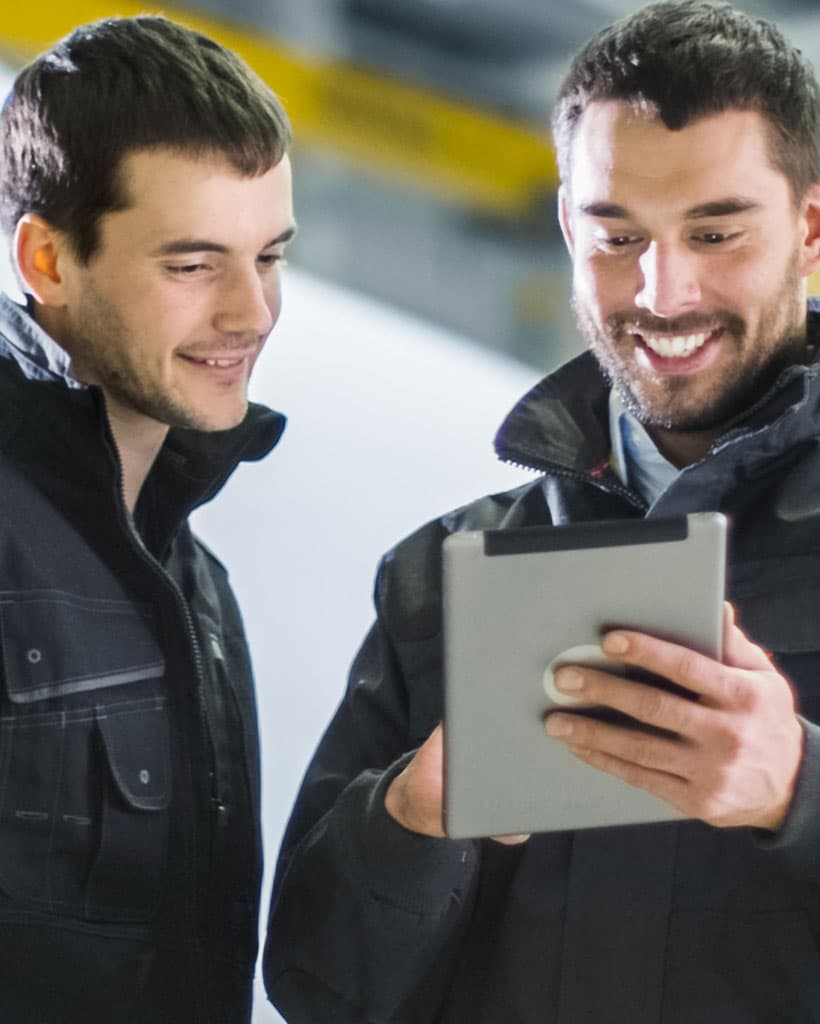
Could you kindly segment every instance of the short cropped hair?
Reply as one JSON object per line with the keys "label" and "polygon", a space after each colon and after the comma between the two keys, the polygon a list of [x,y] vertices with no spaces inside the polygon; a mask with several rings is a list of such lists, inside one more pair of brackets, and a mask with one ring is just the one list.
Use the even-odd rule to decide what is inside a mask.
{"label": "short cropped hair", "polygon": [[669,130],[678,130],[704,116],[734,109],[759,112],[768,122],[771,160],[790,182],[793,199],[799,203],[809,187],[820,179],[818,84],[812,66],[772,23],[743,13],[722,0],[669,0],[650,4],[596,34],[574,60],[560,88],[551,123],[562,181],[569,182],[571,145],[579,120],[590,103],[603,100],[619,100],[656,113]]}
{"label": "short cropped hair", "polygon": [[123,158],[138,150],[167,147],[184,154],[224,157],[242,176],[255,177],[278,163],[288,148],[291,135],[288,118],[278,98],[243,61],[211,39],[158,15],[103,19],[79,27],[19,73],[0,115],[0,225],[10,235],[23,214],[36,213],[67,236],[79,260],[87,263],[99,245],[99,223],[103,214],[126,207],[128,200],[120,174]]}

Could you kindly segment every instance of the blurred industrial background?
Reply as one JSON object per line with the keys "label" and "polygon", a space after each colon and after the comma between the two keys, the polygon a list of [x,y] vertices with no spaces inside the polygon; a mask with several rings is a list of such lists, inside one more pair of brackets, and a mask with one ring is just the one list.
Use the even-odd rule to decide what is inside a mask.
{"label": "blurred industrial background", "polygon": [[[34,9],[14,4],[0,20],[0,48],[12,66],[42,49],[79,22],[106,15],[158,10],[203,29],[239,51],[281,95],[294,121],[297,207],[301,228],[291,259],[302,268],[411,312],[546,371],[576,350],[578,343],[567,301],[568,268],[554,217],[555,172],[547,128],[551,98],[571,54],[598,28],[641,5],[628,0],[187,0],[157,8],[127,0],[41,0]],[[820,0],[744,0],[744,9],[775,18],[816,64],[820,64]]]}
{"label": "blurred industrial background", "polygon": [[[159,7],[125,0],[40,0],[35,8],[6,4],[0,26],[0,91],[8,88],[13,69],[80,23],[100,17],[158,11],[199,28],[236,50],[280,93],[293,119],[296,203],[300,229],[285,277],[285,314],[255,372],[253,397],[287,412],[290,421],[281,447],[259,466],[243,466],[214,504],[197,514],[196,527],[227,563],[244,612],[256,669],[263,743],[266,894],[281,831],[304,767],[344,685],[345,670],[370,620],[369,587],[378,555],[421,521],[474,496],[521,482],[525,475],[494,461],[489,445],[496,426],[518,395],[579,346],[568,305],[569,267],[555,222],[555,170],[547,129],[551,97],[571,55],[594,30],[640,5],[622,0],[201,0]],[[820,0],[748,0],[740,6],[775,18],[820,67]],[[253,1024],[279,1022],[259,987]],[[0,286],[14,289],[10,268],[0,260]]]}

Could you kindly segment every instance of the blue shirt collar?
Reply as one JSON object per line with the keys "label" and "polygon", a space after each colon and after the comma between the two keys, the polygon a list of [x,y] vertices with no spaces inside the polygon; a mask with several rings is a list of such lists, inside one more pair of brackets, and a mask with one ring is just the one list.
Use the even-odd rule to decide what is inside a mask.
{"label": "blue shirt collar", "polygon": [[624,484],[639,492],[650,506],[681,472],[661,454],[642,424],[625,406],[617,390],[612,387],[609,399],[609,419],[613,470]]}
{"label": "blue shirt collar", "polygon": [[0,352],[13,358],[27,378],[34,380],[61,380],[69,387],[80,388],[85,387],[72,375],[70,355],[37,324],[26,307],[14,301],[7,295],[0,291]]}

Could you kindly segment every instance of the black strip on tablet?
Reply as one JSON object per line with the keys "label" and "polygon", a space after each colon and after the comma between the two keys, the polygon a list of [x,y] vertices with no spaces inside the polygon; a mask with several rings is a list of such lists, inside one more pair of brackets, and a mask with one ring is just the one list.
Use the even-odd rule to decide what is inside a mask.
{"label": "black strip on tablet", "polygon": [[525,554],[526,553],[646,544],[685,540],[688,534],[687,516],[654,519],[620,520],[603,520],[569,525],[526,527],[507,530],[489,530],[484,532],[484,552],[486,556]]}

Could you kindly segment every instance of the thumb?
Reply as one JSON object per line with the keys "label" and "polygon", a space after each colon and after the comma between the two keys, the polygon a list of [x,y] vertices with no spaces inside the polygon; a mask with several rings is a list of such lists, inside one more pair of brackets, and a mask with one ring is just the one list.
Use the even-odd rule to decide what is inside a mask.
{"label": "thumb", "polygon": [[748,638],[741,628],[737,625],[735,609],[731,603],[724,602],[723,659],[724,663],[735,668],[754,670],[759,670],[771,667],[771,661],[766,651]]}

